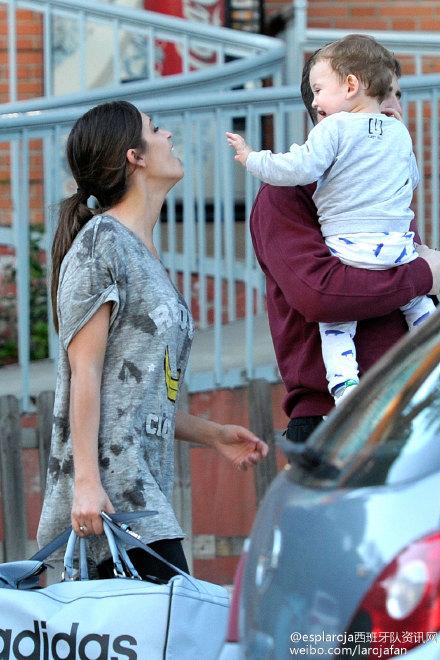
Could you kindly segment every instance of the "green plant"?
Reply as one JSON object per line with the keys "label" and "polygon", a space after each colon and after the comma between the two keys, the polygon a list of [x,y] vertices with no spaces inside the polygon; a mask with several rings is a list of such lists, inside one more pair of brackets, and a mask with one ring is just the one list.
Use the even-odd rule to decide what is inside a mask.
{"label": "green plant", "polygon": [[[39,225],[31,226],[30,237],[30,254],[29,258],[30,276],[30,355],[32,360],[41,359],[48,357],[48,328],[47,305],[46,269],[41,248],[41,241],[43,234],[43,227]],[[16,289],[16,272],[12,264],[7,264],[0,275],[0,366],[18,361],[17,328]]]}

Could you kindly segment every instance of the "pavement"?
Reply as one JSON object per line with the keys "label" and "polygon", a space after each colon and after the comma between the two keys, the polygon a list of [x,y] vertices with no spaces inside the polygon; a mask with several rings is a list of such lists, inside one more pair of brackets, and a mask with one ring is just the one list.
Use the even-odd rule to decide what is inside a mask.
{"label": "pavement", "polygon": [[[246,365],[245,335],[245,320],[238,320],[222,327],[222,339],[225,349],[222,358],[222,371],[236,369],[240,371],[245,369]],[[203,330],[197,330],[194,339],[191,354],[190,370],[192,375],[208,375],[214,371],[215,362],[214,339],[214,327]],[[255,317],[253,350],[255,367],[271,366],[276,373],[276,361],[268,325],[266,314],[262,314]],[[30,367],[30,394],[33,398],[43,391],[55,389],[55,366],[52,360],[47,359],[33,362]],[[0,396],[8,395],[21,396],[21,382],[20,369],[17,364],[0,367]]]}

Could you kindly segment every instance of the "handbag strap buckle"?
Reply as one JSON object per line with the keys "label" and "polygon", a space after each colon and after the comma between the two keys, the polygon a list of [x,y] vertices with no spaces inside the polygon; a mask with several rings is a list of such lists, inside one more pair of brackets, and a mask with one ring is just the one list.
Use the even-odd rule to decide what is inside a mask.
{"label": "handbag strap buckle", "polygon": [[114,563],[113,570],[114,576],[118,578],[126,578],[127,576],[124,570],[118,571],[118,570],[115,564]]}
{"label": "handbag strap buckle", "polygon": [[66,568],[65,567],[61,574],[61,581],[64,582],[70,582],[77,581],[80,579],[80,575],[78,570],[73,568],[72,575],[69,575],[66,570]]}

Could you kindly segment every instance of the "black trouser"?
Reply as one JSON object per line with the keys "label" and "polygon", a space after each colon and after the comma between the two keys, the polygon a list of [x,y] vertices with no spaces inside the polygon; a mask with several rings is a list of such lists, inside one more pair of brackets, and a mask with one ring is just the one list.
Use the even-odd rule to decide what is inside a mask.
{"label": "black trouser", "polygon": [[307,417],[290,418],[286,432],[286,438],[295,443],[304,443],[312,433],[324,419],[320,416],[305,416]]}
{"label": "black trouser", "polygon": [[[168,582],[170,578],[177,574],[174,571],[158,560],[139,548],[128,549],[128,554],[134,566],[142,579],[148,579],[148,577],[152,577],[160,581]],[[147,545],[153,550],[163,557],[178,568],[188,573],[189,570],[180,539],[166,539],[153,542]],[[110,558],[100,563],[97,568],[100,579],[114,578],[113,567],[113,560]]]}

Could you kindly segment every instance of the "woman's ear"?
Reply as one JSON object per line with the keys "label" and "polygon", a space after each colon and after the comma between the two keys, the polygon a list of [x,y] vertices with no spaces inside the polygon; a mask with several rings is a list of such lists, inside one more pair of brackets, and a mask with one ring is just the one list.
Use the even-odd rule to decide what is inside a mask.
{"label": "woman's ear", "polygon": [[140,153],[135,149],[132,148],[127,151],[126,156],[128,162],[133,165],[138,166],[145,167],[146,164],[144,154]]}
{"label": "woman's ear", "polygon": [[357,94],[360,88],[360,83],[358,78],[353,74],[349,74],[346,79],[346,97],[347,99],[351,98]]}

